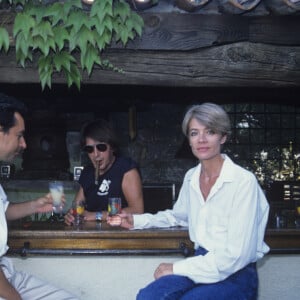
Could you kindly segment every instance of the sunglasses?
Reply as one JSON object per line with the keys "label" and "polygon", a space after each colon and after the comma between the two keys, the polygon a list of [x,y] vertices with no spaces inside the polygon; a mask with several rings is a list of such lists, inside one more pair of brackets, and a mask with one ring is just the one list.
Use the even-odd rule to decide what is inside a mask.
{"label": "sunglasses", "polygon": [[84,146],[83,150],[88,153],[92,153],[93,152],[95,147],[96,147],[98,151],[103,152],[107,151],[108,147],[105,143],[98,143],[100,144],[92,145],[88,145]]}

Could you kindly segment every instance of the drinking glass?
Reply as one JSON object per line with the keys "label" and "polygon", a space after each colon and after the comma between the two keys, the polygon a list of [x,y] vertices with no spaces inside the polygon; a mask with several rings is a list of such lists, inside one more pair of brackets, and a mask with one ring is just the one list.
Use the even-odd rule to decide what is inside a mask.
{"label": "drinking glass", "polygon": [[113,197],[108,199],[108,210],[109,216],[113,216],[118,214],[121,213],[121,198],[117,197]]}
{"label": "drinking glass", "polygon": [[72,207],[72,213],[74,217],[74,220],[73,225],[76,226],[82,225],[84,223],[84,219],[85,203],[84,201],[79,201],[81,202],[73,202]]}
{"label": "drinking glass", "polygon": [[50,181],[49,184],[49,188],[53,201],[53,212],[62,214],[62,197],[64,192],[63,183],[60,181]]}

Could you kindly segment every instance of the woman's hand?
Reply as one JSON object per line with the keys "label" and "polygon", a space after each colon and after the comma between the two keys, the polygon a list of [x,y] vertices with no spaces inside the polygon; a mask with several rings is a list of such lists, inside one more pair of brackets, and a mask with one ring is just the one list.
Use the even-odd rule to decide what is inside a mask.
{"label": "woman's hand", "polygon": [[173,274],[173,264],[171,263],[161,263],[157,268],[154,273],[154,278],[157,279],[163,276],[169,275]]}
{"label": "woman's hand", "polygon": [[127,229],[132,229],[133,227],[133,216],[134,215],[125,213],[121,212],[123,213],[113,216],[108,216],[107,219],[107,223],[112,226],[120,226]]}

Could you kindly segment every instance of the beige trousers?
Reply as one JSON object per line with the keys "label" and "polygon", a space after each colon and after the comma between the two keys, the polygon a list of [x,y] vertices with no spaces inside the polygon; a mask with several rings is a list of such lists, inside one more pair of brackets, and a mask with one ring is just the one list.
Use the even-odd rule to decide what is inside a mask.
{"label": "beige trousers", "polygon": [[[0,257],[0,265],[6,277],[13,287],[18,291],[22,298],[22,300],[78,300],[80,299],[71,294],[65,291],[43,281],[38,278],[24,272],[15,270],[12,261],[7,257]],[[0,300],[4,299],[0,297]]]}

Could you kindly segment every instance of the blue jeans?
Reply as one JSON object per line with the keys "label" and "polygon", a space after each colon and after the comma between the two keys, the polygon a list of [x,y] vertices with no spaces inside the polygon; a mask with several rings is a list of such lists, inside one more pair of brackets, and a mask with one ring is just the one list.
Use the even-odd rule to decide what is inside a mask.
{"label": "blue jeans", "polygon": [[[215,300],[257,300],[258,282],[258,277],[256,267],[256,263],[250,263],[244,268],[233,274],[224,280],[216,283],[208,284],[195,284],[192,280],[187,277],[178,275],[170,275],[164,276],[154,281],[144,288],[140,290],[137,296],[136,300]],[[194,255],[205,255],[207,252],[204,248],[199,248]]]}

